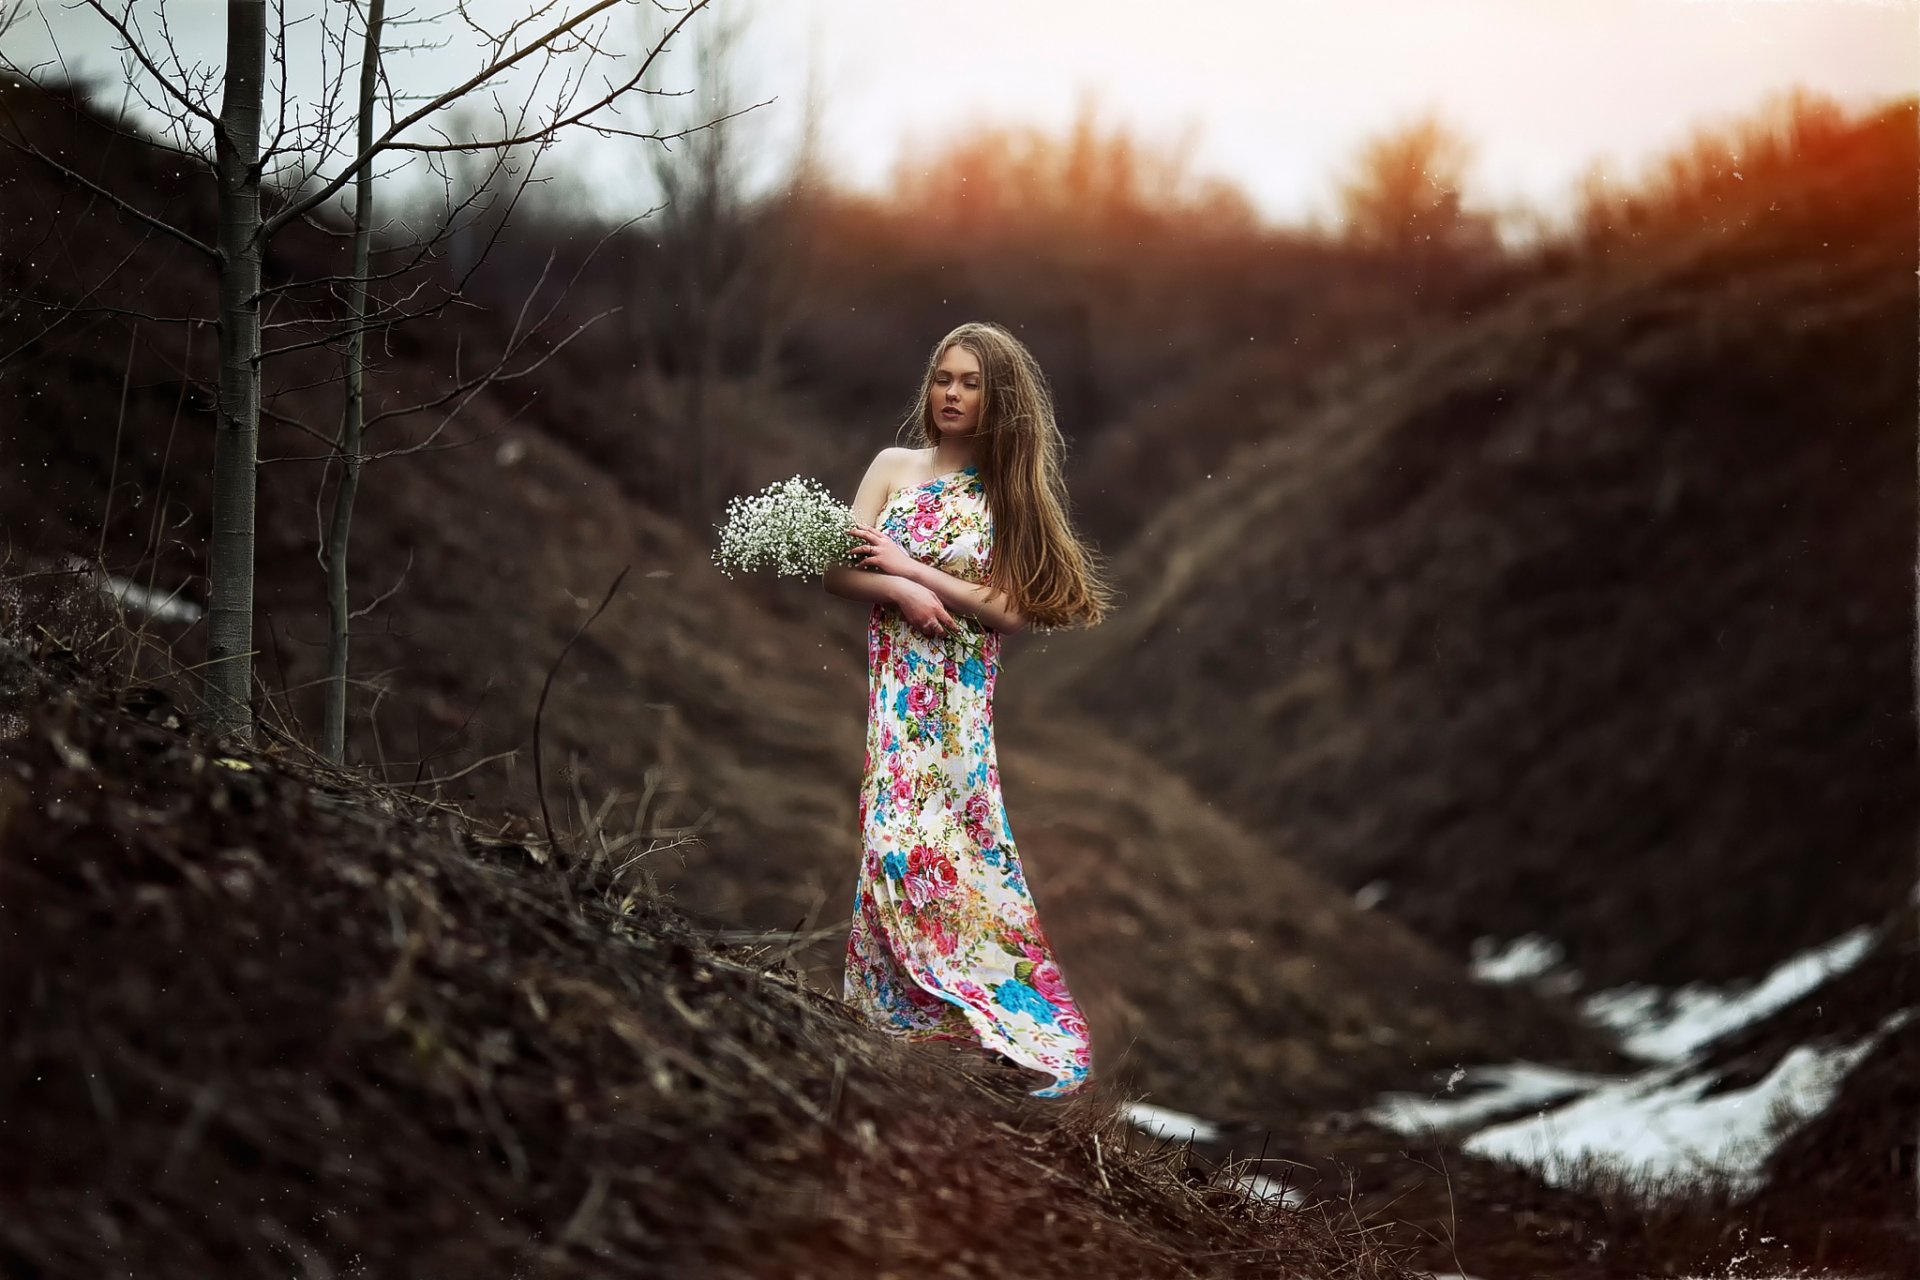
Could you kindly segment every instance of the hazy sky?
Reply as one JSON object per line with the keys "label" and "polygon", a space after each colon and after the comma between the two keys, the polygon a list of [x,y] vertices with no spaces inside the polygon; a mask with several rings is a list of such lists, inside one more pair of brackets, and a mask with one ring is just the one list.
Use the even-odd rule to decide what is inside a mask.
{"label": "hazy sky", "polygon": [[[748,133],[772,153],[791,145],[811,62],[825,91],[823,142],[835,168],[856,186],[880,185],[899,159],[982,120],[1064,126],[1089,93],[1104,118],[1157,138],[1192,137],[1195,168],[1237,180],[1269,215],[1288,220],[1330,210],[1335,175],[1366,137],[1432,106],[1477,143],[1468,199],[1557,201],[1595,160],[1628,175],[1650,151],[1757,106],[1768,92],[1798,83],[1856,106],[1920,90],[1920,6],[1910,0],[1193,0],[1178,4],[1123,0],[715,0],[750,14],[741,88],[778,101],[754,114]],[[69,64],[104,73],[117,66],[109,29],[77,0],[47,0],[7,37],[7,53],[21,63],[47,56],[50,25]],[[635,141],[579,135],[556,151],[554,160],[588,175],[597,203],[629,208],[644,194]],[[414,41],[452,37],[446,49],[409,55],[403,83],[436,88],[457,82],[479,65],[473,39],[447,19],[406,33]],[[168,0],[165,11],[187,58],[220,62],[226,5],[215,0]],[[296,62],[294,97],[313,94],[320,54],[310,46]],[[505,21],[529,7],[506,0],[468,0],[473,12]],[[389,0],[390,14],[437,14],[447,0]],[[314,33],[320,0],[287,0],[287,13]],[[684,61],[648,83],[691,85]],[[155,33],[155,0],[138,0],[133,9]],[[632,49],[631,18],[621,17],[615,32]]]}

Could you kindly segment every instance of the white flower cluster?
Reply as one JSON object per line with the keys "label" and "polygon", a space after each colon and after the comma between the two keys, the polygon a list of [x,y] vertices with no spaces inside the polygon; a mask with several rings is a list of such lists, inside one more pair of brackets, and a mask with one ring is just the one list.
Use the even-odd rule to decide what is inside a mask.
{"label": "white flower cluster", "polygon": [[837,501],[820,482],[797,476],[771,485],[757,495],[730,499],[725,524],[719,528],[719,545],[711,557],[728,578],[734,576],[730,569],[751,570],[770,567],[778,575],[820,576],[833,565],[853,566],[851,552],[856,543],[850,529],[856,522],[850,507]]}

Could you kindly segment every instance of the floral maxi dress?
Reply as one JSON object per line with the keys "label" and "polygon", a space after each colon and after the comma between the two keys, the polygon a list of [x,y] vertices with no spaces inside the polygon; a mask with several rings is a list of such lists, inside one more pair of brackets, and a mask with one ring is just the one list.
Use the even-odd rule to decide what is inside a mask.
{"label": "floral maxi dress", "polygon": [[[1075,1091],[1090,1078],[1089,1031],[1044,938],[1009,827],[1002,797],[991,719],[1002,634],[956,611],[956,627],[943,637],[926,637],[909,626],[897,607],[875,604],[868,629],[869,702],[864,774],[859,803],[863,847],[847,954],[844,997],[882,1031],[911,1040],[977,1040],[986,1049],[1056,1078],[1033,1096],[1054,1097]],[[893,492],[880,513],[877,525],[914,557],[969,582],[985,583],[992,552],[991,516],[976,467]]]}

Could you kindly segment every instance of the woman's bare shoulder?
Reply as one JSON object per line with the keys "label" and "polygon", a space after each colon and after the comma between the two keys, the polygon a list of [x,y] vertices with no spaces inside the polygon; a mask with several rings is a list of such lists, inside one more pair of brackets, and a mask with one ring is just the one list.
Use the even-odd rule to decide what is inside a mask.
{"label": "woman's bare shoulder", "polygon": [[891,446],[880,449],[874,460],[873,467],[885,475],[890,485],[897,486],[904,483],[925,468],[930,451],[903,446]]}

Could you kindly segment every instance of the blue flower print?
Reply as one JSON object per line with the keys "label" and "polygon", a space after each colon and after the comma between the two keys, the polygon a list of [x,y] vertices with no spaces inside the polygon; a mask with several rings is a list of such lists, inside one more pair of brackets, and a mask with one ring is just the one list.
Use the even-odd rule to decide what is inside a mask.
{"label": "blue flower print", "polygon": [[1032,986],[1017,979],[1010,979],[995,986],[995,994],[1002,1006],[1013,1012],[1025,1012],[1040,1023],[1051,1024],[1056,1020],[1053,1006]]}

